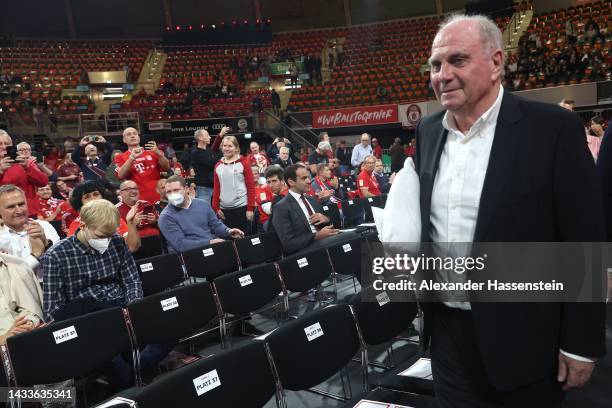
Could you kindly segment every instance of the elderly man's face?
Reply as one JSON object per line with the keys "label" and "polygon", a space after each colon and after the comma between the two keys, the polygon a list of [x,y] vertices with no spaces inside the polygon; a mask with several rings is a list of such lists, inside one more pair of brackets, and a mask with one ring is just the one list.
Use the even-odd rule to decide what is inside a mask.
{"label": "elderly man's face", "polygon": [[289,152],[287,150],[283,149],[279,152],[279,158],[280,156],[281,160],[285,160],[284,161],[288,160],[289,156]]}
{"label": "elderly man's face", "polygon": [[45,185],[47,186],[39,187],[37,191],[37,195],[41,198],[45,200],[48,200],[52,195],[52,191],[50,186],[49,185]]}
{"label": "elderly man's face", "polygon": [[0,195],[0,216],[4,224],[17,231],[22,231],[28,219],[28,210],[25,195],[19,191],[14,191]]}
{"label": "elderly man's face", "polygon": [[32,151],[30,146],[26,144],[20,144],[22,145],[18,145],[17,152],[19,156],[23,159],[29,159],[32,155]]}
{"label": "elderly man's face", "polygon": [[128,181],[123,183],[120,189],[120,194],[122,201],[129,206],[133,206],[139,199],[139,189],[136,183],[132,181]]}
{"label": "elderly man's face", "polygon": [[7,152],[7,148],[8,146],[12,146],[12,142],[11,138],[6,135],[0,135],[0,158],[6,156]]}
{"label": "elderly man's face", "polygon": [[85,148],[85,153],[87,157],[92,158],[96,157],[98,153],[97,148],[92,144],[88,144]]}
{"label": "elderly man's face", "polygon": [[431,70],[431,82],[437,98],[443,106],[451,112],[467,115],[472,114],[480,108],[480,103],[493,92],[497,92],[494,86],[501,74],[501,67],[503,60],[501,52],[495,52],[489,56],[482,46],[480,36],[476,23],[469,21],[460,21],[451,24],[438,33],[433,42],[430,60]]}

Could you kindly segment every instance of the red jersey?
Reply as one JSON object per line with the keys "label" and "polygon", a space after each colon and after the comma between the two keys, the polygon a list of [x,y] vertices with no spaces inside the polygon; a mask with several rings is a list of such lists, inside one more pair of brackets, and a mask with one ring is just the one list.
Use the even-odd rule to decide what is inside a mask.
{"label": "red jersey", "polygon": [[[138,232],[141,237],[149,236],[154,235],[159,235],[160,232],[156,226],[156,222],[143,221],[137,225]],[[158,214],[154,205],[148,203],[148,202],[143,200],[139,200],[137,204],[139,208],[138,207],[138,211],[143,211],[143,214],[150,213],[154,214],[157,220]],[[126,204],[122,202],[116,205],[122,220],[125,221],[127,215],[131,208],[131,207]]]}
{"label": "red jersey", "polygon": [[261,153],[255,154],[250,153],[246,156],[248,161],[251,166],[255,166],[259,168],[259,172],[262,173],[263,171],[269,163],[268,159],[265,153],[263,152],[259,152]]}
{"label": "red jersey", "polygon": [[[262,207],[264,204],[273,202],[276,196],[268,186],[260,186],[255,189],[255,200],[259,214],[259,223],[263,224],[270,219],[270,215],[265,213]],[[278,195],[279,196],[284,197],[287,193],[289,189],[283,188]]]}
{"label": "red jersey", "polygon": [[363,169],[359,175],[357,179],[357,185],[360,197],[364,197],[361,192],[361,188],[368,188],[369,193],[375,196],[379,196],[381,193],[379,189],[378,182],[377,182],[373,173],[369,173]]}
{"label": "red jersey", "polygon": [[[52,197],[46,200],[39,197],[37,205],[38,214],[37,215],[41,218],[46,219],[53,215],[57,208],[61,206],[65,202],[56,198]],[[62,210],[60,209],[55,218],[55,220],[62,220]]]}
{"label": "red jersey", "polygon": [[382,147],[379,145],[377,145],[377,146],[373,148],[373,154],[376,158],[381,159],[382,157]]}
{"label": "red jersey", "polygon": [[[80,216],[78,216],[69,226],[68,231],[67,229],[66,235],[69,237],[75,234],[80,225]],[[128,228],[126,223],[121,217],[119,221],[120,222],[119,226],[116,231],[120,236],[124,237],[126,236],[128,232]]]}
{"label": "red jersey", "polygon": [[[145,150],[140,156],[133,161],[130,171],[125,179],[133,180],[139,187],[140,191],[140,198],[152,204],[158,201],[160,197],[156,190],[156,186],[157,182],[160,178],[160,168],[158,156],[153,152]],[[119,169],[129,158],[131,153],[129,150],[117,155],[114,160],[117,166],[115,173],[118,177]]]}
{"label": "red jersey", "polygon": [[35,162],[31,162],[25,169],[21,164],[14,164],[6,170],[0,175],[0,185],[8,184],[12,184],[22,189],[25,194],[28,207],[28,216],[35,218],[37,213],[37,205],[38,197],[36,193],[37,187],[42,187],[47,185],[49,181],[47,175],[39,169]]}

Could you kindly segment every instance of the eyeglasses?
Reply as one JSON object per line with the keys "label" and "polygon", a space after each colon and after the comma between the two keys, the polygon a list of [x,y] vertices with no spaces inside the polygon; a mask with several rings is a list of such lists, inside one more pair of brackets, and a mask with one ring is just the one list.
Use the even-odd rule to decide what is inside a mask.
{"label": "eyeglasses", "polygon": [[128,191],[129,192],[135,191],[139,191],[139,188],[135,187],[136,188],[127,188],[119,190],[122,192]]}

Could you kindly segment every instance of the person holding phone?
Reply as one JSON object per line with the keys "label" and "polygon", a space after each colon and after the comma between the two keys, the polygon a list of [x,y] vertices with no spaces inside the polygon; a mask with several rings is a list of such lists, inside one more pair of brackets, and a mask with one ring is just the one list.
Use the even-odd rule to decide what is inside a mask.
{"label": "person holding phone", "polygon": [[146,142],[144,147],[140,147],[140,136],[135,128],[129,127],[123,131],[123,142],[127,145],[128,150],[122,153],[116,155],[114,160],[117,166],[115,171],[117,176],[120,180],[133,180],[141,189],[141,199],[153,204],[159,200],[159,194],[156,190],[156,186],[157,182],[160,178],[160,172],[164,172],[168,170],[170,166],[168,160],[158,148],[156,142],[152,140]]}
{"label": "person holding phone", "polygon": [[[74,149],[71,155],[72,160],[81,168],[85,180],[97,180],[102,178],[106,178],[106,171],[111,162],[111,158],[113,151],[113,145],[102,136],[90,135],[82,138],[79,144],[79,148]],[[99,157],[99,149],[103,147],[103,154]]]}
{"label": "person holding phone", "polygon": [[137,212],[142,212],[142,217],[136,226],[138,230],[138,234],[142,237],[154,235],[159,235],[160,233],[157,227],[157,221],[159,217],[154,205],[146,201],[139,199],[140,193],[138,185],[133,180],[128,180],[121,183],[120,188],[119,187],[121,202],[115,205],[119,211],[120,217],[125,221],[128,213],[135,205],[138,209]]}
{"label": "person holding phone", "polygon": [[36,217],[37,212],[36,203],[37,200],[36,189],[49,184],[48,176],[42,172],[36,164],[36,160],[31,155],[21,155],[13,145],[12,137],[5,131],[0,128],[0,184],[12,184],[24,191],[28,204],[29,216]]}

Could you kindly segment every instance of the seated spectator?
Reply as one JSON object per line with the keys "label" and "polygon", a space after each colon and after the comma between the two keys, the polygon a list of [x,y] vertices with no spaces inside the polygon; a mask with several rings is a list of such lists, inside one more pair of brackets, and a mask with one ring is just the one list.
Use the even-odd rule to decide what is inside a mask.
{"label": "seated spectator", "polygon": [[290,144],[289,140],[281,137],[282,138],[276,138],[273,142],[269,147],[267,151],[267,157],[269,161],[274,162],[278,156],[280,148],[285,146],[290,148]]}
{"label": "seated spectator", "polygon": [[0,252],[15,256],[24,260],[33,271],[38,266],[40,258],[48,247],[59,241],[59,237],[52,225],[45,221],[29,218],[27,203],[24,192],[15,185],[0,185],[0,217],[2,221],[2,228],[0,232]]}
{"label": "seated spectator", "polygon": [[[71,155],[72,161],[80,167],[82,171],[85,180],[95,180],[105,178],[107,169],[110,164],[113,151],[113,147],[111,143],[107,141],[101,136],[86,136],[81,139],[78,147],[74,149]],[[104,144],[104,152],[102,156],[99,156],[98,146]],[[82,156],[84,152],[85,157]]]}
{"label": "seated spectator", "polygon": [[170,160],[170,168],[168,171],[168,176],[175,175],[179,175],[183,177],[188,177],[187,173],[184,169],[181,163],[180,163],[175,154]]}
{"label": "seated spectator", "polygon": [[391,177],[387,177],[384,173],[384,165],[381,159],[376,160],[375,168],[373,173],[379,186],[380,193],[388,194],[392,183],[396,173],[392,173]]}
{"label": "seated spectator", "polygon": [[115,163],[117,164],[116,173],[118,179],[122,180],[126,179],[135,181],[142,189],[141,199],[153,204],[160,199],[155,189],[157,181],[160,179],[160,172],[169,170],[169,161],[158,148],[155,141],[150,141],[143,147],[140,146],[140,136],[135,128],[129,127],[123,131],[123,142],[127,145],[128,150],[115,156]]}
{"label": "seated spectator", "polygon": [[0,129],[0,184],[10,184],[19,187],[24,193],[28,202],[29,215],[35,217],[37,212],[36,209],[36,188],[47,185],[49,181],[47,176],[42,172],[36,164],[36,159],[31,156],[31,149],[29,154],[21,154],[19,151],[15,160],[7,156],[7,147],[14,145],[10,136],[6,131]]}
{"label": "seated spectator", "polygon": [[169,204],[162,212],[159,219],[159,227],[168,244],[168,252],[182,252],[191,249],[204,246],[231,238],[244,238],[244,232],[235,228],[229,228],[218,219],[209,203],[203,200],[190,197],[185,179],[179,176],[172,176],[166,181],[165,190]]}
{"label": "seated spectator", "polygon": [[58,168],[57,173],[57,181],[64,181],[69,187],[73,188],[83,180],[83,174],[81,169],[76,163],[72,161],[72,153],[66,153],[64,159],[62,163]]}
{"label": "seated spectator", "polygon": [[310,189],[309,171],[304,165],[289,165],[285,170],[284,178],[289,189],[288,194],[275,205],[272,214],[272,225],[277,234],[286,254],[296,253],[307,248],[311,249],[317,242],[338,234],[338,230],[329,225],[330,219],[322,213],[322,208],[315,198],[305,195]]}
{"label": "seated spectator", "polygon": [[273,205],[281,199],[287,194],[287,189],[284,180],[284,173],[282,168],[273,164],[266,169],[265,176],[267,183],[265,187],[260,187],[256,192],[256,200],[259,224],[261,226],[261,230],[267,231],[270,217]]}
{"label": "seated spectator", "polygon": [[281,147],[279,150],[278,157],[274,160],[272,164],[277,165],[284,169],[285,168],[290,165],[294,164],[292,159],[290,156],[290,149],[287,147]]}
{"label": "seated spectator", "polygon": [[372,148],[373,154],[377,159],[381,159],[382,157],[382,147],[380,146],[378,141],[377,138],[372,138],[371,142],[372,144]]}
{"label": "seated spectator", "polygon": [[38,213],[38,219],[49,222],[56,220],[61,220],[63,212],[67,210],[66,201],[52,197],[52,189],[48,184],[47,186],[39,187],[37,191],[38,199],[37,205]]}
{"label": "seated spectator", "polygon": [[5,345],[7,338],[36,328],[43,319],[42,304],[42,291],[39,281],[32,269],[23,259],[0,252],[0,345]]}
{"label": "seated spectator", "polygon": [[[67,223],[66,235],[71,236],[76,233],[81,223],[80,214],[81,208],[88,202],[96,200],[104,199],[107,194],[106,190],[99,181],[87,181],[77,186],[72,193],[69,202],[72,208],[77,215],[68,225]],[[137,251],[141,245],[141,240],[136,226],[142,219],[142,213],[137,212],[138,207],[133,207],[127,214],[124,220],[120,218],[117,233],[121,236],[125,238],[127,245],[131,252]]]}
{"label": "seated spectator", "polygon": [[359,174],[357,181],[360,197],[365,198],[378,196],[381,194],[378,183],[373,173],[375,168],[376,160],[375,156],[369,155],[364,159],[361,172]]}
{"label": "seated spectator", "polygon": [[317,165],[323,163],[327,164],[329,161],[329,157],[328,152],[331,151],[331,147],[330,142],[322,141],[318,143],[317,147],[314,152],[309,155],[308,160],[309,167],[311,174],[316,175],[317,173]]}
{"label": "seated spectator", "polygon": [[256,142],[250,142],[250,150],[247,156],[248,163],[252,166],[256,166],[258,169],[258,174],[263,175],[266,167],[269,163],[265,152],[261,152],[259,144]]}
{"label": "seated spectator", "polygon": [[[42,259],[43,283],[44,315],[46,322],[59,321],[112,307],[125,307],[129,303],[143,296],[142,286],[134,260],[123,239],[116,232],[120,222],[119,212],[115,206],[107,200],[100,199],[88,202],[81,208],[79,228],[75,234],[49,249]],[[109,377],[115,389],[121,389],[133,385],[133,376],[131,367],[120,355],[112,359],[113,376]],[[140,365],[145,371],[157,365],[169,352],[172,345],[146,345],[140,353]]]}
{"label": "seated spectator", "polygon": [[341,140],[337,149],[336,148],[335,156],[339,161],[340,173],[344,175],[349,173],[351,165],[351,154],[350,150],[346,146],[346,140]]}
{"label": "seated spectator", "polygon": [[340,171],[340,163],[338,159],[336,158],[332,158],[329,162],[329,168],[331,173],[331,177],[330,182],[334,187],[334,188],[338,188],[338,177],[342,175]]}
{"label": "seated spectator", "polygon": [[126,219],[127,215],[133,207],[137,208],[137,213],[142,213],[140,220],[136,225],[140,237],[144,237],[154,235],[159,235],[159,231],[157,227],[158,214],[154,205],[139,199],[140,192],[138,187],[134,181],[126,180],[120,186],[120,194],[121,202],[115,205],[117,206],[121,219],[127,223]]}
{"label": "seated spectator", "polygon": [[158,214],[160,214],[167,205],[168,203],[167,198],[165,192],[165,187],[167,180],[168,179],[163,178],[159,180],[158,181],[156,187],[157,192],[160,194],[160,200],[155,203],[155,208]]}
{"label": "seated spectator", "polygon": [[331,171],[328,164],[322,163],[317,165],[317,172],[311,183],[311,191],[319,200],[321,204],[337,204],[341,201],[339,196],[336,192],[336,188],[331,184],[332,176]]}
{"label": "seated spectator", "polygon": [[212,206],[219,218],[228,226],[232,228],[237,228],[242,231],[246,231],[253,218],[253,212],[255,204],[253,174],[246,158],[240,156],[240,150],[238,142],[235,136],[225,136],[222,141],[223,158],[214,166],[214,186]]}

